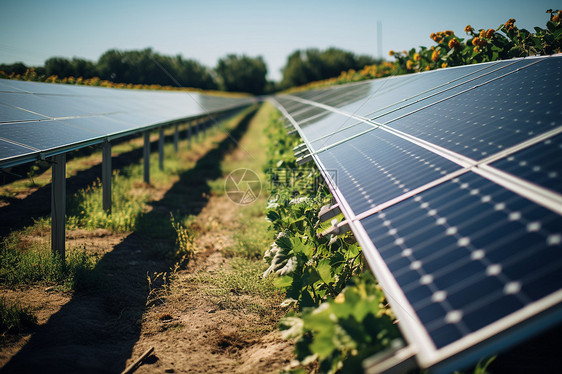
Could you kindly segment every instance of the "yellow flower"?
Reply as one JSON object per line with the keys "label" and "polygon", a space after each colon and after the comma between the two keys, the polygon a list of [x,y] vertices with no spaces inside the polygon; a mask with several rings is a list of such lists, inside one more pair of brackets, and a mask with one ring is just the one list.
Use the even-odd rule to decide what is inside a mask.
{"label": "yellow flower", "polygon": [[446,30],[444,33],[446,34],[444,35],[450,36],[454,34],[454,32],[450,30]]}
{"label": "yellow flower", "polygon": [[442,63],[441,67],[444,68],[448,67],[448,64],[446,63]]}
{"label": "yellow flower", "polygon": [[486,33],[486,38],[490,39],[493,38],[494,34],[495,34],[495,30],[493,29],[488,29]]}
{"label": "yellow flower", "polygon": [[428,65],[427,65],[424,70],[427,71],[431,70],[431,67]]}
{"label": "yellow flower", "polygon": [[467,25],[464,30],[467,34],[474,31],[474,27],[473,29],[470,25]]}
{"label": "yellow flower", "polygon": [[504,25],[507,31],[511,31],[511,30],[515,29],[514,22],[515,24],[516,20],[512,18],[511,18]]}
{"label": "yellow flower", "polygon": [[482,29],[483,30],[480,30],[479,36],[480,38],[484,38],[486,35],[486,30]]}
{"label": "yellow flower", "polygon": [[475,53],[479,53],[480,52],[480,48],[477,46],[475,46],[473,50]]}
{"label": "yellow flower", "polygon": [[479,45],[480,39],[478,37],[474,37],[472,40],[472,45],[477,46]]}
{"label": "yellow flower", "polygon": [[414,62],[412,60],[408,60],[406,64],[407,71],[408,70],[412,70],[413,66],[414,66]]}
{"label": "yellow flower", "polygon": [[435,62],[439,59],[439,52],[436,50],[434,50],[432,54],[431,60]]}
{"label": "yellow flower", "polygon": [[414,61],[420,61],[421,57],[419,53],[415,53],[414,56]]}
{"label": "yellow flower", "polygon": [[390,55],[388,56],[394,56],[395,55],[395,51],[394,50],[390,50],[388,54]]}
{"label": "yellow flower", "polygon": [[460,44],[460,42],[455,38],[454,38],[450,40],[448,44],[449,48],[453,49],[454,48],[458,47]]}

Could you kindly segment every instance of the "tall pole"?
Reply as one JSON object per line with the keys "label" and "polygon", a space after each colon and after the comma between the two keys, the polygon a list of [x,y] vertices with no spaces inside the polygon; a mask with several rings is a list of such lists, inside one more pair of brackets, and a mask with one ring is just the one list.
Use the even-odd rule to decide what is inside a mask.
{"label": "tall pole", "polygon": [[107,140],[103,143],[102,158],[102,193],[103,209],[107,214],[111,214],[111,175],[112,171],[111,156],[111,143]]}
{"label": "tall pole", "polygon": [[162,170],[164,169],[164,130],[162,126],[160,126],[159,129],[158,149],[159,159],[159,169]]}
{"label": "tall pole", "polygon": [[144,166],[144,182],[148,184],[150,184],[150,131],[145,131],[144,134],[143,160]]}
{"label": "tall pole", "polygon": [[66,154],[63,153],[52,157],[53,164],[52,165],[51,202],[51,217],[52,221],[51,225],[51,249],[53,254],[64,262],[65,256],[65,220],[66,198]]}

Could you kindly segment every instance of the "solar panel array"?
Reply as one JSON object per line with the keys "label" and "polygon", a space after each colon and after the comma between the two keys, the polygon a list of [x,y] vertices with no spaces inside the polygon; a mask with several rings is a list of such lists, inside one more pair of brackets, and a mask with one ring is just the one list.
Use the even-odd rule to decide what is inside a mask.
{"label": "solar panel array", "polygon": [[473,362],[486,353],[493,353],[509,341],[514,342],[560,321],[562,294],[562,55],[485,63],[373,80],[275,97],[275,103],[301,136],[328,183],[364,253],[399,319],[402,331],[416,355],[419,365],[450,370],[460,362]]}
{"label": "solar panel array", "polygon": [[9,166],[64,152],[70,149],[98,143],[164,124],[180,120],[194,118],[250,104],[254,99],[213,96],[192,92],[114,89],[108,88],[8,80],[0,80],[0,166]]}

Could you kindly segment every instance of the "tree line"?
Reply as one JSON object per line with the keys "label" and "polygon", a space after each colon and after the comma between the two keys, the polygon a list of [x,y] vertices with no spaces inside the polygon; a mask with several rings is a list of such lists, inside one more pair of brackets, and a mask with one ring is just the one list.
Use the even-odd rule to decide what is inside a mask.
{"label": "tree line", "polygon": [[[115,49],[107,50],[96,62],[80,58],[53,57],[46,60],[43,66],[34,67],[36,74],[44,78],[55,76],[59,78],[80,77],[87,79],[96,77],[116,83],[189,87],[210,90],[219,90],[235,92],[246,92],[254,94],[263,94],[337,76],[342,71],[350,69],[358,69],[381,61],[365,55],[359,55],[336,48],[331,48],[324,50],[312,49],[298,50],[291,54],[282,70],[282,82],[272,82],[267,80],[267,65],[261,56],[253,57],[242,55],[230,54],[218,60],[216,67],[210,68],[192,59],[186,59],[180,55],[172,56],[163,55],[148,49],[123,51]],[[0,70],[7,75],[24,75],[30,67],[20,62],[10,64],[0,64]]]}

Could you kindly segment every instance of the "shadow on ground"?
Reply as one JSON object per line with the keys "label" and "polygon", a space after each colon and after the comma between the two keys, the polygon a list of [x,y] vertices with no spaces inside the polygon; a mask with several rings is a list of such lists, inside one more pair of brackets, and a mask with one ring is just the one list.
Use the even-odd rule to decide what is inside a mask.
{"label": "shadow on ground", "polygon": [[139,230],[129,236],[101,259],[95,269],[84,276],[72,299],[50,318],[47,323],[37,328],[27,344],[2,368],[2,372],[18,373],[47,372],[113,373],[122,371],[140,335],[143,315],[149,294],[147,275],[169,270],[172,261],[166,256],[175,245],[170,225],[170,212],[181,215],[198,214],[206,204],[210,190],[207,181],[222,177],[220,163],[224,156],[237,147],[237,142],[245,132],[256,110],[245,115],[227,138],[198,160],[194,168],[182,174],[179,179],[160,201],[154,203],[154,209],[143,217]]}

